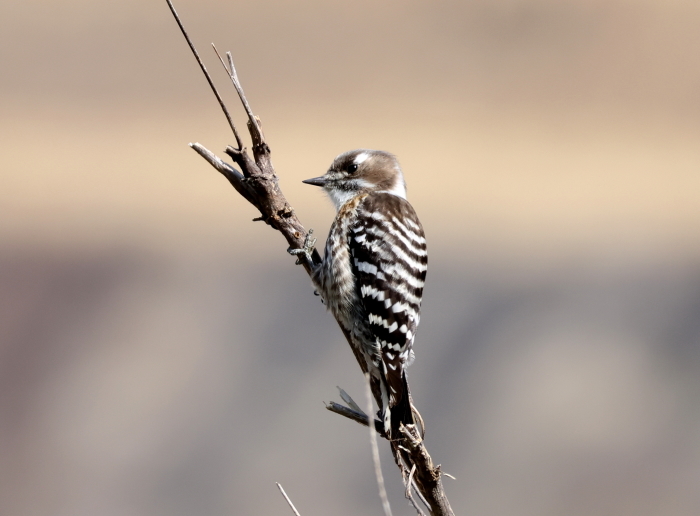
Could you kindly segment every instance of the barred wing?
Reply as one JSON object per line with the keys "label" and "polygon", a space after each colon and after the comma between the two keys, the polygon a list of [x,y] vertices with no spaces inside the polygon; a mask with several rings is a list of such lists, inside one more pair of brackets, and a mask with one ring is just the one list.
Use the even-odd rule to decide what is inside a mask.
{"label": "barred wing", "polygon": [[390,406],[394,406],[401,400],[403,393],[403,369],[410,356],[415,333],[420,317],[420,309],[427,266],[427,250],[423,229],[412,206],[404,199],[388,193],[372,193],[358,207],[356,220],[349,229],[348,240],[351,253],[351,264],[363,310],[362,319],[365,323],[364,328],[379,351],[380,366],[384,371],[390,390]]}

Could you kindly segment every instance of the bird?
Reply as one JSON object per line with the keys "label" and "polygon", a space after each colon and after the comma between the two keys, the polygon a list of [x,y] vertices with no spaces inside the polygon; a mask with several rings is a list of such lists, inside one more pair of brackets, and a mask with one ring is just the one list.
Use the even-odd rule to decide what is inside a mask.
{"label": "bird", "polygon": [[[420,418],[411,401],[405,370],[414,360],[413,344],[419,320],[428,259],[424,230],[414,209],[406,198],[406,185],[401,167],[395,156],[381,150],[355,149],[338,155],[324,175],[302,181],[322,188],[334,204],[336,213],[326,241],[323,260],[312,267],[311,278],[316,292],[341,325],[362,368],[369,375],[385,434],[389,437],[398,435],[400,425],[415,424],[414,414]],[[288,249],[292,255],[306,254],[310,264],[315,241],[309,231],[302,249]]]}

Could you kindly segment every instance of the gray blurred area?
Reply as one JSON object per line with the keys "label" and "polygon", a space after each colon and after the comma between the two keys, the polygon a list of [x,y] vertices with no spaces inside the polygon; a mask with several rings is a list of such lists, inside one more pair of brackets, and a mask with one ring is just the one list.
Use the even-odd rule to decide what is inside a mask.
{"label": "gray blurred area", "polygon": [[[261,116],[284,191],[307,227],[325,235],[333,215],[330,203],[300,180],[321,174],[336,154],[354,147],[382,148],[398,154],[407,178],[410,198],[426,228],[431,256],[422,317],[409,377],[416,402],[427,423],[427,445],[435,461],[457,479],[444,482],[457,515],[700,515],[700,31],[700,3],[688,1],[361,1],[352,3],[263,1],[246,3],[181,0],[175,3],[242,127],[245,121],[208,45],[232,51],[254,110]],[[381,514],[366,430],[325,410],[322,401],[338,400],[336,384],[363,400],[362,378],[347,345],[279,235],[252,218],[257,215],[186,143],[196,140],[218,153],[233,139],[164,2],[28,1],[0,5],[0,515],[16,516],[289,514],[274,482],[282,484],[302,514]],[[387,448],[381,456],[394,514],[412,514]]]}

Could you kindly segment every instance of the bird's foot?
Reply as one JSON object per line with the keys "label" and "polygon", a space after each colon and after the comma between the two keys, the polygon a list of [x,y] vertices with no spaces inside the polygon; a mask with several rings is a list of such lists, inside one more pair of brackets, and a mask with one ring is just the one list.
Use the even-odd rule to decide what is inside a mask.
{"label": "bird's foot", "polygon": [[292,255],[297,256],[296,264],[302,264],[300,255],[304,255],[307,259],[309,263],[313,263],[312,256],[315,246],[317,240],[312,237],[313,229],[309,229],[304,241],[303,247],[298,249],[292,248],[288,248],[287,252]]}

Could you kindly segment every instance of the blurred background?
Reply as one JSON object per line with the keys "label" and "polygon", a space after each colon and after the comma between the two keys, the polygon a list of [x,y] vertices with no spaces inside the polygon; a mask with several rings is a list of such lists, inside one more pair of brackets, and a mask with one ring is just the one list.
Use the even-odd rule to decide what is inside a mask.
{"label": "blurred background", "polygon": [[[427,422],[427,445],[434,459],[458,480],[446,479],[446,490],[457,515],[700,515],[700,3],[689,0],[272,1],[177,0],[176,6],[241,127],[245,118],[209,44],[232,52],[253,109],[262,119],[282,188],[305,224],[324,236],[334,215],[329,200],[300,180],[322,174],[337,154],[358,147],[385,149],[398,155],[429,240],[430,265],[411,381],[416,403]],[[338,400],[336,384],[363,400],[362,378],[347,345],[278,234],[251,219],[257,215],[214,170],[186,145],[196,140],[219,154],[234,139],[164,1],[27,0],[0,4],[0,513],[4,515],[251,515],[291,513],[273,483],[281,482],[302,514],[381,514],[366,430],[325,410],[322,401]],[[381,450],[394,514],[411,514],[387,449]]]}

